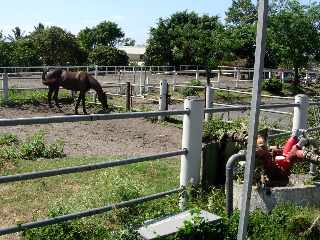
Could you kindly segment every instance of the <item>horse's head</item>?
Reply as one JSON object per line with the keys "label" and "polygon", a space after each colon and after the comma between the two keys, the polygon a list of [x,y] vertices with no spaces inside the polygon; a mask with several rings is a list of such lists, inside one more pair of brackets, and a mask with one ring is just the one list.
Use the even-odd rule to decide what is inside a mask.
{"label": "horse's head", "polygon": [[62,70],[63,69],[53,69],[55,70],[48,71],[44,70],[42,74],[42,80],[43,84],[48,85],[55,83],[61,78]]}

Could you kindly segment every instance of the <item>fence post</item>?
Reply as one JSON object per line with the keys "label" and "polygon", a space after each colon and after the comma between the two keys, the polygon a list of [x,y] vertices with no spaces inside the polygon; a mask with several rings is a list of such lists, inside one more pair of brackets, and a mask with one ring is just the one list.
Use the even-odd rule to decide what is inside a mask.
{"label": "fence post", "polygon": [[[180,187],[186,187],[190,184],[197,186],[200,182],[201,161],[202,141],[202,131],[203,123],[202,125],[204,110],[204,102],[197,97],[188,97],[184,102],[184,110],[190,110],[190,114],[185,114],[183,118],[182,148],[183,149],[187,149],[187,154],[181,156],[180,181]],[[181,197],[180,202],[180,208],[182,209],[185,207],[188,195],[184,192]]]}
{"label": "fence post", "polygon": [[281,77],[280,75],[281,81],[283,84],[284,82],[284,71],[281,71]]}
{"label": "fence post", "polygon": [[269,74],[268,72],[269,76],[268,77],[270,81],[271,78],[272,80],[272,70],[269,70]]}
{"label": "fence post", "polygon": [[3,75],[3,99],[4,103],[7,103],[9,99],[9,90],[8,77],[8,73],[5,71]]}
{"label": "fence post", "polygon": [[198,81],[199,77],[199,70],[197,68],[196,73],[196,81]]}
{"label": "fence post", "polygon": [[139,95],[142,96],[144,92],[145,85],[145,81],[143,85],[142,80],[142,72],[140,67],[139,78]]}
{"label": "fence post", "polygon": [[[293,120],[292,131],[294,131],[298,129],[307,129],[307,122],[308,114],[309,100],[307,95],[301,94],[299,94],[295,96],[295,103],[299,104],[299,106],[298,107],[294,107],[294,111]],[[316,170],[316,165],[315,165],[311,163],[310,165],[310,169],[309,173],[312,174],[314,174]]]}
{"label": "fence post", "polygon": [[[160,88],[159,105],[159,111],[169,110],[168,109],[168,104],[167,100],[168,96],[168,84],[167,80],[161,80],[160,84]],[[162,121],[166,118],[163,116],[158,116],[158,120],[161,121]]]}
{"label": "fence post", "polygon": [[[208,108],[212,108],[213,106],[213,91],[211,83],[210,85],[209,83],[206,87],[206,96],[205,100],[206,98],[205,107]],[[210,120],[212,115],[213,114],[207,113],[205,113],[205,120],[206,122]]]}
{"label": "fence post", "polygon": [[146,92],[149,93],[149,75],[148,77],[146,73]]}
{"label": "fence post", "polygon": [[126,85],[126,111],[131,111],[131,86],[130,82],[127,82]]}
{"label": "fence post", "polygon": [[307,125],[307,120],[309,103],[308,96],[303,94],[299,94],[295,96],[295,103],[300,105],[298,107],[294,107],[293,121],[292,130],[294,131],[298,129],[306,129]]}
{"label": "fence post", "polygon": [[95,79],[97,79],[98,73],[98,67],[99,66],[95,65],[95,74],[94,72]]}
{"label": "fence post", "polygon": [[236,88],[238,88],[238,83],[241,77],[240,69],[238,67],[237,72],[236,84]]}
{"label": "fence post", "polygon": [[177,74],[175,70],[173,72],[173,80],[172,89],[174,93],[176,90],[176,79],[177,81],[176,77],[177,79]]}

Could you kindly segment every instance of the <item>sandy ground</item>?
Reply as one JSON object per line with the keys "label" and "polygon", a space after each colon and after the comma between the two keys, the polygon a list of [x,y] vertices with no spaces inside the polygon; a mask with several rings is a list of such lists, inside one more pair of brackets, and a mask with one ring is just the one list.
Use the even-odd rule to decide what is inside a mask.
{"label": "sandy ground", "polygon": [[[36,131],[43,130],[48,141],[53,141],[56,139],[62,139],[65,143],[65,153],[69,156],[79,156],[83,155],[88,156],[131,156],[146,155],[168,151],[176,150],[181,148],[181,130],[176,127],[155,123],[145,119],[126,119],[124,120],[114,120],[89,122],[64,123],[40,125],[32,125],[9,127],[0,127],[0,133],[9,132],[17,134],[19,138],[25,138],[35,133]],[[38,106],[32,106],[28,105],[19,107],[9,108],[0,108],[0,118],[30,117],[58,115],[69,114],[73,113],[73,105],[63,105],[62,112],[59,112],[58,109],[49,109],[46,103]],[[89,112],[94,113],[92,108]]]}

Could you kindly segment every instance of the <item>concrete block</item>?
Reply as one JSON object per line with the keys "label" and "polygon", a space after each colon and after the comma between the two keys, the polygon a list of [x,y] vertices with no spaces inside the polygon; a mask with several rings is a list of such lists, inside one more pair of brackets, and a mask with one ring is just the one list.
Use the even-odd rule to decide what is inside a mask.
{"label": "concrete block", "polygon": [[[270,212],[277,204],[282,203],[292,203],[300,206],[315,205],[320,206],[320,186],[314,185],[303,185],[305,186],[298,185],[300,186],[276,187],[270,188],[270,192],[267,192],[264,190],[255,186],[252,187],[252,191],[250,203],[250,211],[254,211],[256,209],[260,209],[266,213]],[[242,192],[243,184],[234,183],[233,192],[234,195],[233,200],[233,207],[239,209],[241,208]]]}
{"label": "concrete block", "polygon": [[[143,239],[155,239],[157,238],[171,235],[179,231],[179,229],[183,227],[185,221],[189,221],[192,220],[192,216],[190,212],[191,211],[185,211],[178,214],[172,215],[164,218],[153,220],[147,221],[143,226],[138,229],[138,233],[140,234]],[[203,210],[200,211],[200,216],[206,220],[207,222],[212,223],[220,221],[221,217]]]}

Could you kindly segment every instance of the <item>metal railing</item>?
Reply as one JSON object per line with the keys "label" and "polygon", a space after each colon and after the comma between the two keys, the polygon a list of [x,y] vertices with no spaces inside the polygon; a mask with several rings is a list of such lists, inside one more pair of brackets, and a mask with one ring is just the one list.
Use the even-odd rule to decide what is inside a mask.
{"label": "metal railing", "polygon": [[[147,156],[137,157],[121,160],[117,160],[85,165],[75,166],[63,168],[34,172],[12,175],[0,176],[0,184],[10,183],[55,176],[67,174],[91,171],[132,164],[178,156],[184,156],[188,154],[188,148],[182,148],[182,150],[162,153]],[[156,112],[136,112],[128,113],[84,115],[41,117],[22,118],[8,119],[0,119],[0,126],[11,126],[37,124],[62,123],[68,122],[91,121],[120,119],[150,117],[176,115],[184,115],[188,116],[190,114],[190,110],[187,109],[183,110],[160,111]],[[106,212],[116,208],[121,208],[144,202],[153,200],[179,192],[182,188],[177,188],[169,191],[154,194],[147,196],[102,207],[60,216],[52,218],[41,220],[34,222],[25,223],[3,228],[0,228],[0,235],[8,234],[49,225],[74,219],[86,217]]]}
{"label": "metal railing", "polygon": [[[102,114],[61,116],[0,119],[0,126],[11,126],[35,124],[43,124],[73,122],[136,118],[165,116],[176,115],[183,115],[182,145],[180,150],[152,155],[119,160],[103,162],[99,163],[61,168],[36,172],[24,173],[14,175],[0,176],[0,184],[15,182],[81,172],[85,172],[143,162],[177,156],[181,156],[180,181],[180,187],[169,191],[155,194],[144,197],[81,212],[74,213],[29,223],[25,223],[0,229],[0,235],[8,234],[57,223],[61,222],[93,215],[109,211],[115,208],[127,207],[141,202],[153,200],[162,197],[179,192],[184,187],[191,183],[195,185],[200,183],[201,156],[202,146],[202,131],[204,115],[209,114],[230,111],[241,111],[250,109],[250,106],[244,106],[212,108],[205,108],[204,101],[198,98],[190,97],[184,100],[184,110],[177,110],[150,112],[140,112],[122,113]],[[300,129],[305,128],[307,111],[309,103],[307,97],[303,95],[297,95],[294,103],[274,104],[262,105],[258,108],[265,109],[274,109],[292,107],[294,108],[293,121],[293,129],[297,128]],[[185,206],[186,200],[185,192],[181,197],[180,206]],[[269,136],[274,138],[289,134],[291,132],[285,132]],[[309,132],[320,130],[320,125],[319,127],[308,129]],[[314,105],[319,103],[312,102],[310,104]]]}

